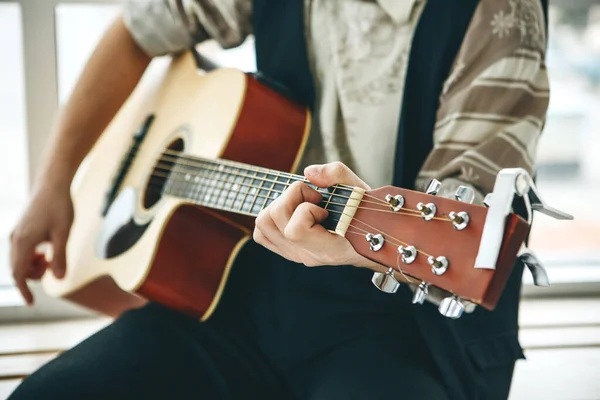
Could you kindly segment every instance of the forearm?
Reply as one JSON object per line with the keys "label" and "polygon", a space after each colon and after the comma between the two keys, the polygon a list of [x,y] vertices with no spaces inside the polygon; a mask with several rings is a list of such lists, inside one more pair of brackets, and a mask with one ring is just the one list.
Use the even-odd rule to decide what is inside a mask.
{"label": "forearm", "polygon": [[109,28],[94,51],[83,71],[70,97],[56,119],[34,186],[39,187],[46,184],[57,185],[69,185],[79,165],[119,109],[133,90],[151,60],[136,44],[125,26],[120,16]]}

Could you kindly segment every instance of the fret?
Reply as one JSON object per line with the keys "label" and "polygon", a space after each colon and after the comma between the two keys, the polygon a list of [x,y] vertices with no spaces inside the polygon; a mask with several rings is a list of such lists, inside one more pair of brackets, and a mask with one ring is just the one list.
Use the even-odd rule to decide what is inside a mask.
{"label": "fret", "polygon": [[178,197],[183,197],[184,191],[183,193],[182,187],[183,185],[181,180],[182,172],[183,167],[182,166],[180,162],[176,162],[175,167],[174,166],[172,176],[173,180],[173,184],[172,188],[173,190],[173,194]]}
{"label": "fret", "polygon": [[252,207],[255,198],[251,197],[251,196],[255,195],[257,191],[255,187],[255,181],[257,180],[258,172],[257,170],[253,170],[253,174],[252,177],[244,177],[244,183],[246,186],[246,192],[244,196],[239,210],[245,213],[249,213]]}
{"label": "fret", "polygon": [[198,203],[201,203],[203,199],[205,189],[207,189],[203,183],[206,172],[203,167],[200,167],[195,171],[193,180],[195,188],[193,195],[193,199]]}
{"label": "fret", "polygon": [[171,167],[169,171],[167,173],[168,177],[167,175],[166,181],[163,188],[163,194],[168,195],[172,195],[172,188],[174,183],[173,176],[173,172],[176,167],[176,166],[175,162]]}
{"label": "fret", "polygon": [[292,176],[290,175],[285,176],[280,174],[281,175],[278,175],[276,180],[277,182],[274,186],[274,190],[279,192],[282,193],[289,187],[291,180]]}
{"label": "fret", "polygon": [[[328,210],[328,206],[330,203],[335,193],[335,191],[338,187],[337,185],[333,187],[333,188],[329,194],[329,196],[328,196],[324,206],[322,207],[326,210]],[[322,201],[326,200],[325,199],[325,197],[324,197]]]}
{"label": "fret", "polygon": [[[275,175],[267,174],[266,179],[266,183],[264,184],[268,186],[268,190],[262,190],[261,188],[260,195],[264,197],[263,204],[262,209],[263,209],[269,206],[274,200],[272,196],[273,189],[274,188],[277,177]],[[273,193],[274,196],[276,194],[274,193]],[[261,183],[261,187],[262,189],[262,185]]]}
{"label": "fret", "polygon": [[232,167],[228,168],[230,173],[227,179],[226,187],[228,191],[226,199],[224,206],[227,209],[232,209],[236,196],[239,191],[239,185],[237,182],[238,179],[243,172],[239,168]]}
{"label": "fret", "polygon": [[207,190],[204,196],[203,200],[207,205],[211,205],[213,203],[216,196],[216,192],[217,190],[216,185],[217,181],[216,180],[217,172],[211,170],[208,174],[207,179]]}
{"label": "fret", "polygon": [[222,165],[218,167],[220,172],[219,175],[219,186],[220,190],[218,199],[216,204],[220,207],[224,207],[231,186],[228,181],[230,173],[229,173],[231,169]]}
{"label": "fret", "polygon": [[322,194],[322,200],[319,205],[329,212],[328,217],[323,224],[328,229],[335,229],[351,193],[353,189],[336,186],[326,189],[321,189],[307,181],[302,176],[252,167],[246,169],[243,165],[224,162],[218,165],[216,161],[200,160],[194,162],[179,160],[174,162],[164,187],[164,193],[191,201],[203,206],[252,215],[256,215],[279,197],[294,182],[301,181]]}
{"label": "fret", "polygon": [[337,225],[346,206],[346,204],[353,190],[349,189],[341,188],[337,185],[329,189],[329,194],[327,203],[324,208],[328,211],[328,216],[322,225],[328,229],[333,230]]}
{"label": "fret", "polygon": [[244,174],[239,174],[241,175],[236,176],[234,186],[235,194],[232,199],[230,207],[231,211],[241,211],[243,202],[243,200],[247,194],[249,189],[249,186],[245,184],[245,180],[251,180],[248,178],[246,178],[248,171],[244,171]]}
{"label": "fret", "polygon": [[197,183],[199,187],[196,196],[197,201],[201,203],[201,204],[205,202],[205,198],[208,190],[208,181],[207,177],[209,173],[209,171],[205,169],[207,168],[201,167],[201,171],[198,175],[198,183]]}
{"label": "fret", "polygon": [[193,200],[196,189],[194,182],[195,168],[188,162],[184,162],[186,163],[182,163],[182,167],[183,176],[182,174],[184,192],[187,199]]}
{"label": "fret", "polygon": [[266,173],[258,172],[255,180],[259,182],[259,184],[255,185],[251,188],[250,193],[253,197],[252,202],[248,211],[250,213],[254,215],[258,215],[258,213],[262,210],[262,206],[264,202],[264,197],[260,196],[260,191],[264,186]]}

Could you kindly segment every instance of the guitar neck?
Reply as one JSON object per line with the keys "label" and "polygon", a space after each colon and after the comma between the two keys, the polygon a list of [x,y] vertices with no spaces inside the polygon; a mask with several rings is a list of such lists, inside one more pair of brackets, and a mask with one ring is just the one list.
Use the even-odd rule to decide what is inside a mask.
{"label": "guitar neck", "polygon": [[318,205],[330,212],[323,224],[327,229],[334,230],[338,223],[348,200],[352,192],[352,188],[342,185],[336,185],[329,188],[319,188],[309,182],[302,176],[224,160],[211,160],[188,156],[183,153],[169,151],[163,155],[162,165],[164,170],[169,170],[162,194],[179,198],[200,206],[256,217],[263,209],[267,207],[291,185],[296,182],[303,182],[319,192],[324,197]]}

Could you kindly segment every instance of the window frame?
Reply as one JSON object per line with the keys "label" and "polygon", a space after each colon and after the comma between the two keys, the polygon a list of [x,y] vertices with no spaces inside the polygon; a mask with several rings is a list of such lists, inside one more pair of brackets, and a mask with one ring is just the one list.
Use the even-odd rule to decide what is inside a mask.
{"label": "window frame", "polygon": [[[55,9],[59,4],[120,4],[122,0],[0,0],[0,3],[18,4],[20,8],[23,45],[23,53],[25,101],[26,151],[28,174],[28,186],[31,187],[40,159],[50,133],[48,128],[52,125],[59,108],[57,49]],[[37,283],[32,285],[37,301],[33,307],[25,307],[23,303],[15,301],[0,307],[0,322],[11,320],[23,320],[87,316],[94,315],[80,308],[45,295]],[[0,295],[13,298],[16,288],[12,287],[0,287]],[[43,64],[38,60],[44,60]]]}
{"label": "window frame", "polygon": [[[56,26],[55,9],[60,4],[119,4],[124,0],[0,0],[0,3],[13,3],[20,4],[22,23],[24,79],[25,89],[25,104],[28,178],[30,187],[42,153],[49,135],[49,129],[57,113],[59,105]],[[23,320],[88,316],[93,314],[59,300],[50,298],[43,293],[39,284],[33,283],[33,288],[37,301],[34,307],[25,307],[22,303],[9,306],[0,306],[0,322],[8,320]],[[588,295],[600,292],[600,279],[594,280],[561,279],[547,288],[535,288],[531,283],[530,274],[526,271],[524,276],[523,297],[551,297],[565,295]],[[593,272],[590,276],[599,276],[600,264],[596,263],[585,266]],[[14,293],[17,289],[13,287],[0,287],[0,297],[3,291]],[[560,268],[567,272],[568,265],[550,268],[551,281],[553,277],[553,268]],[[41,64],[38,60],[45,60]]]}

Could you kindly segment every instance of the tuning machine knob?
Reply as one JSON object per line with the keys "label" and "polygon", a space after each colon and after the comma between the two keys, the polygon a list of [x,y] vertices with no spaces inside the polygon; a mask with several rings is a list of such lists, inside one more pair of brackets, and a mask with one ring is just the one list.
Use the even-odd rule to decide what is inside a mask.
{"label": "tuning machine knob", "polygon": [[488,193],[484,198],[483,202],[485,206],[489,208],[491,204],[492,198],[492,193]]}
{"label": "tuning machine knob", "polygon": [[406,264],[410,264],[414,262],[418,254],[418,253],[415,247],[411,245],[412,246],[398,246],[398,252],[401,257],[403,262]]}
{"label": "tuning machine knob", "polygon": [[454,294],[453,296],[444,298],[440,303],[438,309],[441,314],[446,317],[453,319],[457,319],[461,317],[465,309],[464,305],[460,301]]}
{"label": "tuning machine knob", "polygon": [[394,196],[388,193],[385,197],[385,201],[389,203],[392,210],[396,212],[400,210],[404,205],[405,200],[403,196],[401,195],[396,195]]}
{"label": "tuning machine knob", "polygon": [[472,204],[475,198],[475,195],[474,190],[466,186],[460,185],[456,191],[455,194],[455,199],[458,201],[466,203]]}
{"label": "tuning machine knob", "polygon": [[417,205],[417,209],[422,212],[421,213],[421,217],[426,221],[433,219],[437,211],[437,208],[435,204],[431,203],[425,204],[421,202],[420,201]]}
{"label": "tuning machine knob", "polygon": [[383,235],[379,234],[366,233],[365,238],[369,243],[371,251],[379,251],[382,247],[385,241]]}
{"label": "tuning machine knob", "polygon": [[524,264],[529,270],[532,275],[535,286],[549,286],[550,282],[546,271],[541,262],[535,253],[522,244],[517,256]]}
{"label": "tuning machine knob", "polygon": [[453,227],[457,230],[461,230],[465,229],[468,225],[470,219],[468,213],[463,211],[457,212],[451,211],[448,215],[449,219],[452,221]]}
{"label": "tuning machine knob", "polygon": [[418,287],[415,290],[412,301],[413,304],[423,304],[429,292],[429,283],[422,281]]}
{"label": "tuning machine knob", "polygon": [[400,283],[396,280],[394,276],[394,272],[393,268],[389,268],[387,272],[384,273],[380,272],[375,272],[372,278],[372,282],[377,288],[383,292],[388,293],[396,293],[399,287],[400,287]]}
{"label": "tuning machine knob", "polygon": [[437,195],[441,187],[441,183],[440,181],[436,179],[432,179],[429,183],[425,192],[427,194],[433,195]]}
{"label": "tuning machine knob", "polygon": [[429,256],[427,260],[432,269],[432,273],[438,276],[443,275],[447,270],[449,266],[449,262],[447,258],[443,256],[433,257],[434,256]]}

